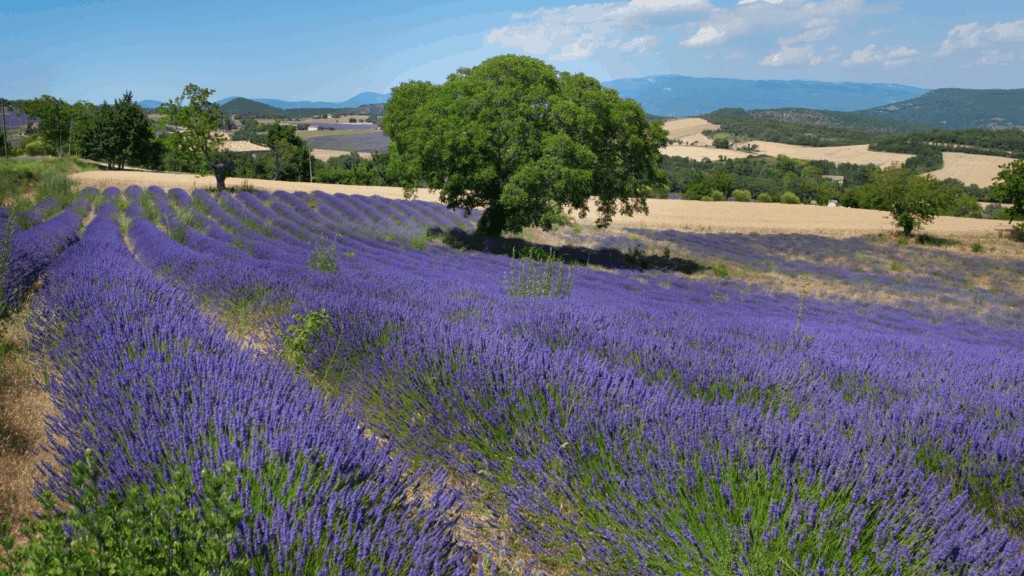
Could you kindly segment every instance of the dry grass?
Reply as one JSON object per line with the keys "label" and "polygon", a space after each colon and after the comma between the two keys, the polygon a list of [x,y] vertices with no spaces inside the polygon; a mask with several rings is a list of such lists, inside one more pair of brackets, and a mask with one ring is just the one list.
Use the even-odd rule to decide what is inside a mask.
{"label": "dry grass", "polygon": [[39,476],[37,467],[45,457],[36,453],[45,443],[45,418],[55,410],[48,394],[35,383],[39,375],[30,361],[27,349],[28,334],[24,324],[28,312],[24,311],[0,322],[0,432],[0,518],[16,522],[22,518],[39,510],[32,493]]}
{"label": "dry grass", "polygon": [[672,144],[668,146],[661,148],[660,152],[667,156],[689,158],[695,160],[709,159],[714,161],[723,158],[732,159],[752,157],[750,153],[737,150],[727,149],[721,149],[708,146],[696,146]]}

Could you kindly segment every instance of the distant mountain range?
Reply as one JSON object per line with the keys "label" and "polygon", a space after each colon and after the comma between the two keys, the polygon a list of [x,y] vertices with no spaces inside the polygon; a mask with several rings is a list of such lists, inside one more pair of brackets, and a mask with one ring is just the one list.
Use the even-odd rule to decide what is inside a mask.
{"label": "distant mountain range", "polygon": [[[390,95],[374,92],[362,92],[345,101],[339,102],[313,101],[288,101],[275,99],[257,98],[244,98],[248,100],[269,106],[279,110],[304,109],[332,109],[357,108],[365,105],[386,103]],[[138,103],[145,108],[155,109],[160,106],[163,102],[155,100],[143,100]],[[234,96],[218,100],[217,103],[222,106],[242,97]]]}
{"label": "distant mountain range", "polygon": [[796,80],[745,80],[718,78],[699,78],[674,75],[614,80],[603,84],[617,90],[621,96],[634,99],[642,105],[649,114],[667,117],[696,116],[724,108],[762,109],[777,108],[806,108],[824,110],[849,111],[864,110],[924,95],[928,90],[911,86],[886,84],[838,83]]}

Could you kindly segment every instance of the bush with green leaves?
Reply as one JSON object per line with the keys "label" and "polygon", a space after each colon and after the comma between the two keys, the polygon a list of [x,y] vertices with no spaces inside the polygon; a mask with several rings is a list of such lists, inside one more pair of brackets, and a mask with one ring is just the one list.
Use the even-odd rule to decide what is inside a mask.
{"label": "bush with green leaves", "polygon": [[757,197],[757,202],[762,203],[771,203],[776,201],[770,193],[760,193]]}
{"label": "bush with green leaves", "polygon": [[324,308],[304,314],[296,314],[292,316],[294,323],[286,328],[286,334],[282,343],[282,354],[287,361],[297,368],[302,368],[305,364],[307,355],[312,351],[312,345],[309,338],[318,334],[326,327],[330,325],[330,316]]}
{"label": "bush with green leaves", "polygon": [[137,485],[126,488],[123,492],[103,495],[97,485],[101,480],[101,472],[91,451],[87,451],[85,461],[73,465],[71,472],[74,495],[65,511],[60,511],[51,494],[44,494],[41,499],[45,512],[37,519],[26,519],[20,531],[22,544],[5,524],[0,542],[0,576],[32,574],[130,574],[134,575],[225,574],[249,573],[250,559],[232,556],[231,547],[243,516],[243,508],[236,495],[236,468],[230,461],[219,471],[203,470],[199,481],[194,480],[190,471],[182,465],[172,468],[166,481],[156,489]]}
{"label": "bush with green leaves", "polygon": [[732,192],[731,196],[735,201],[740,202],[750,202],[752,198],[752,194],[750,190],[742,189],[737,189]]}
{"label": "bush with green leaves", "polygon": [[799,197],[794,193],[790,191],[786,191],[788,192],[783,193],[780,199],[781,202],[785,204],[801,204]]}
{"label": "bush with green leaves", "polygon": [[719,202],[726,200],[725,194],[721,191],[715,190],[711,192],[710,197],[711,201]]}

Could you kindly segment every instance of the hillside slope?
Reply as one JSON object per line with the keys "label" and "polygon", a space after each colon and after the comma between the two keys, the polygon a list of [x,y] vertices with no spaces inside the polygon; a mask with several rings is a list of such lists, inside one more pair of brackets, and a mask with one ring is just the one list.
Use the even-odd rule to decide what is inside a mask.
{"label": "hillside slope", "polygon": [[915,98],[860,111],[863,114],[884,119],[950,129],[983,128],[1024,128],[1024,89],[1002,90],[979,90],[950,88],[935,90]]}

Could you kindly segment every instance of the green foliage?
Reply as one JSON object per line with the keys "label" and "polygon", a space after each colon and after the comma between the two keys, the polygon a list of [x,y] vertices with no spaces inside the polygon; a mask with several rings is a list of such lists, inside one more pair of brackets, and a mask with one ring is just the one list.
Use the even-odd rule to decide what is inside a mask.
{"label": "green foliage", "polygon": [[314,170],[314,178],[315,182],[357,185],[390,186],[400,184],[388,174],[388,152],[373,152],[369,160],[362,158],[356,151],[347,155],[334,157],[322,163]]}
{"label": "green foliage", "polygon": [[739,189],[732,192],[731,196],[735,201],[740,202],[750,202],[752,198],[752,193],[748,190]]}
{"label": "green foliage", "polygon": [[717,135],[719,136],[715,136],[712,142],[713,147],[717,149],[728,149],[730,145],[730,142],[727,136]]}
{"label": "green foliage", "polygon": [[712,273],[717,277],[721,278],[725,278],[729,277],[730,273],[728,267],[723,263],[717,263],[711,267]]}
{"label": "green foliage", "polygon": [[542,253],[529,252],[529,256],[522,256],[518,258],[514,250],[512,256],[511,269],[505,274],[504,281],[505,291],[508,296],[515,297],[565,297],[569,295],[571,284],[571,267],[563,262],[551,251],[547,252],[546,256]]}
{"label": "green foliage", "polygon": [[865,187],[866,193],[872,198],[875,206],[888,210],[893,221],[906,237],[911,236],[915,230],[932,221],[949,205],[956,192],[929,176],[920,176],[911,173],[906,169],[895,164],[873,174],[869,182]]}
{"label": "green foliage", "polygon": [[666,131],[657,123],[650,122],[637,102],[620,99],[616,92],[581,74],[560,73],[538,59],[507,55],[490,58],[476,67],[460,69],[439,86],[426,82],[406,82],[393,90],[381,125],[390,139],[388,170],[411,194],[416,187],[425,186],[439,190],[441,200],[451,208],[485,209],[476,231],[490,237],[532,226],[550,227],[560,220],[566,207],[584,214],[590,209],[590,199],[596,200],[599,226],[606,226],[615,213],[631,214],[646,210],[645,192],[664,183],[664,176],[658,168],[660,147],[667,143]]}
{"label": "green foliage", "polygon": [[286,328],[286,334],[282,342],[282,354],[285,360],[297,368],[301,368],[305,365],[307,354],[313,350],[310,337],[318,334],[326,327],[330,325],[330,317],[325,308],[304,314],[293,314],[294,323]]}
{"label": "green foliage", "polygon": [[161,105],[158,111],[161,115],[160,124],[171,160],[171,166],[199,174],[208,174],[212,171],[216,178],[218,191],[225,189],[225,181],[233,166],[233,161],[228,154],[220,150],[224,139],[217,131],[221,124],[221,113],[218,105],[208,100],[215,91],[189,83],[184,89],[181,95]]}
{"label": "green foliage", "polygon": [[771,194],[767,193],[762,193],[757,195],[757,202],[762,203],[770,203],[775,202],[775,198]]}
{"label": "green foliage", "polygon": [[307,265],[312,269],[326,273],[333,273],[337,271],[337,263],[336,246],[332,240],[321,237],[316,240],[307,260]]}
{"label": "green foliage", "polygon": [[1024,219],[1024,159],[1019,159],[1002,167],[991,187],[991,191],[1001,202],[1010,203],[1011,207],[1006,211],[1011,224],[1017,219]]}
{"label": "green foliage", "polygon": [[726,199],[725,195],[722,191],[718,190],[713,190],[709,196],[711,201],[720,202]]}
{"label": "green foliage", "polygon": [[87,450],[85,461],[72,465],[72,484],[76,488],[68,512],[57,512],[52,496],[43,495],[42,502],[46,511],[39,519],[26,521],[21,534],[25,542],[15,547],[15,538],[5,528],[0,555],[0,575],[89,574],[115,574],[160,575],[226,573],[247,573],[251,566],[246,558],[231,559],[230,549],[243,515],[243,509],[236,496],[236,468],[232,462],[225,463],[220,471],[203,470],[198,483],[186,467],[180,464],[171,469],[168,479],[154,490],[144,486],[129,486],[121,493],[102,494],[97,486],[102,473],[91,452]]}
{"label": "green foliage", "polygon": [[970,244],[971,251],[975,253],[980,253],[984,251],[984,249],[983,245],[977,242]]}
{"label": "green foliage", "polygon": [[71,105],[61,99],[48,95],[43,95],[38,98],[21,103],[21,111],[28,115],[39,118],[37,129],[40,134],[59,156],[71,153],[71,138],[73,127],[73,114]]}
{"label": "green foliage", "polygon": [[108,169],[123,169],[126,164],[139,166],[156,167],[159,162],[159,150],[154,138],[154,132],[144,110],[138,103],[134,102],[132,93],[128,91],[111,106],[105,102],[91,114],[82,145],[82,155],[94,159],[106,161]]}
{"label": "green foliage", "polygon": [[790,191],[781,194],[780,201],[785,204],[800,204],[801,202],[799,197],[794,193]]}

